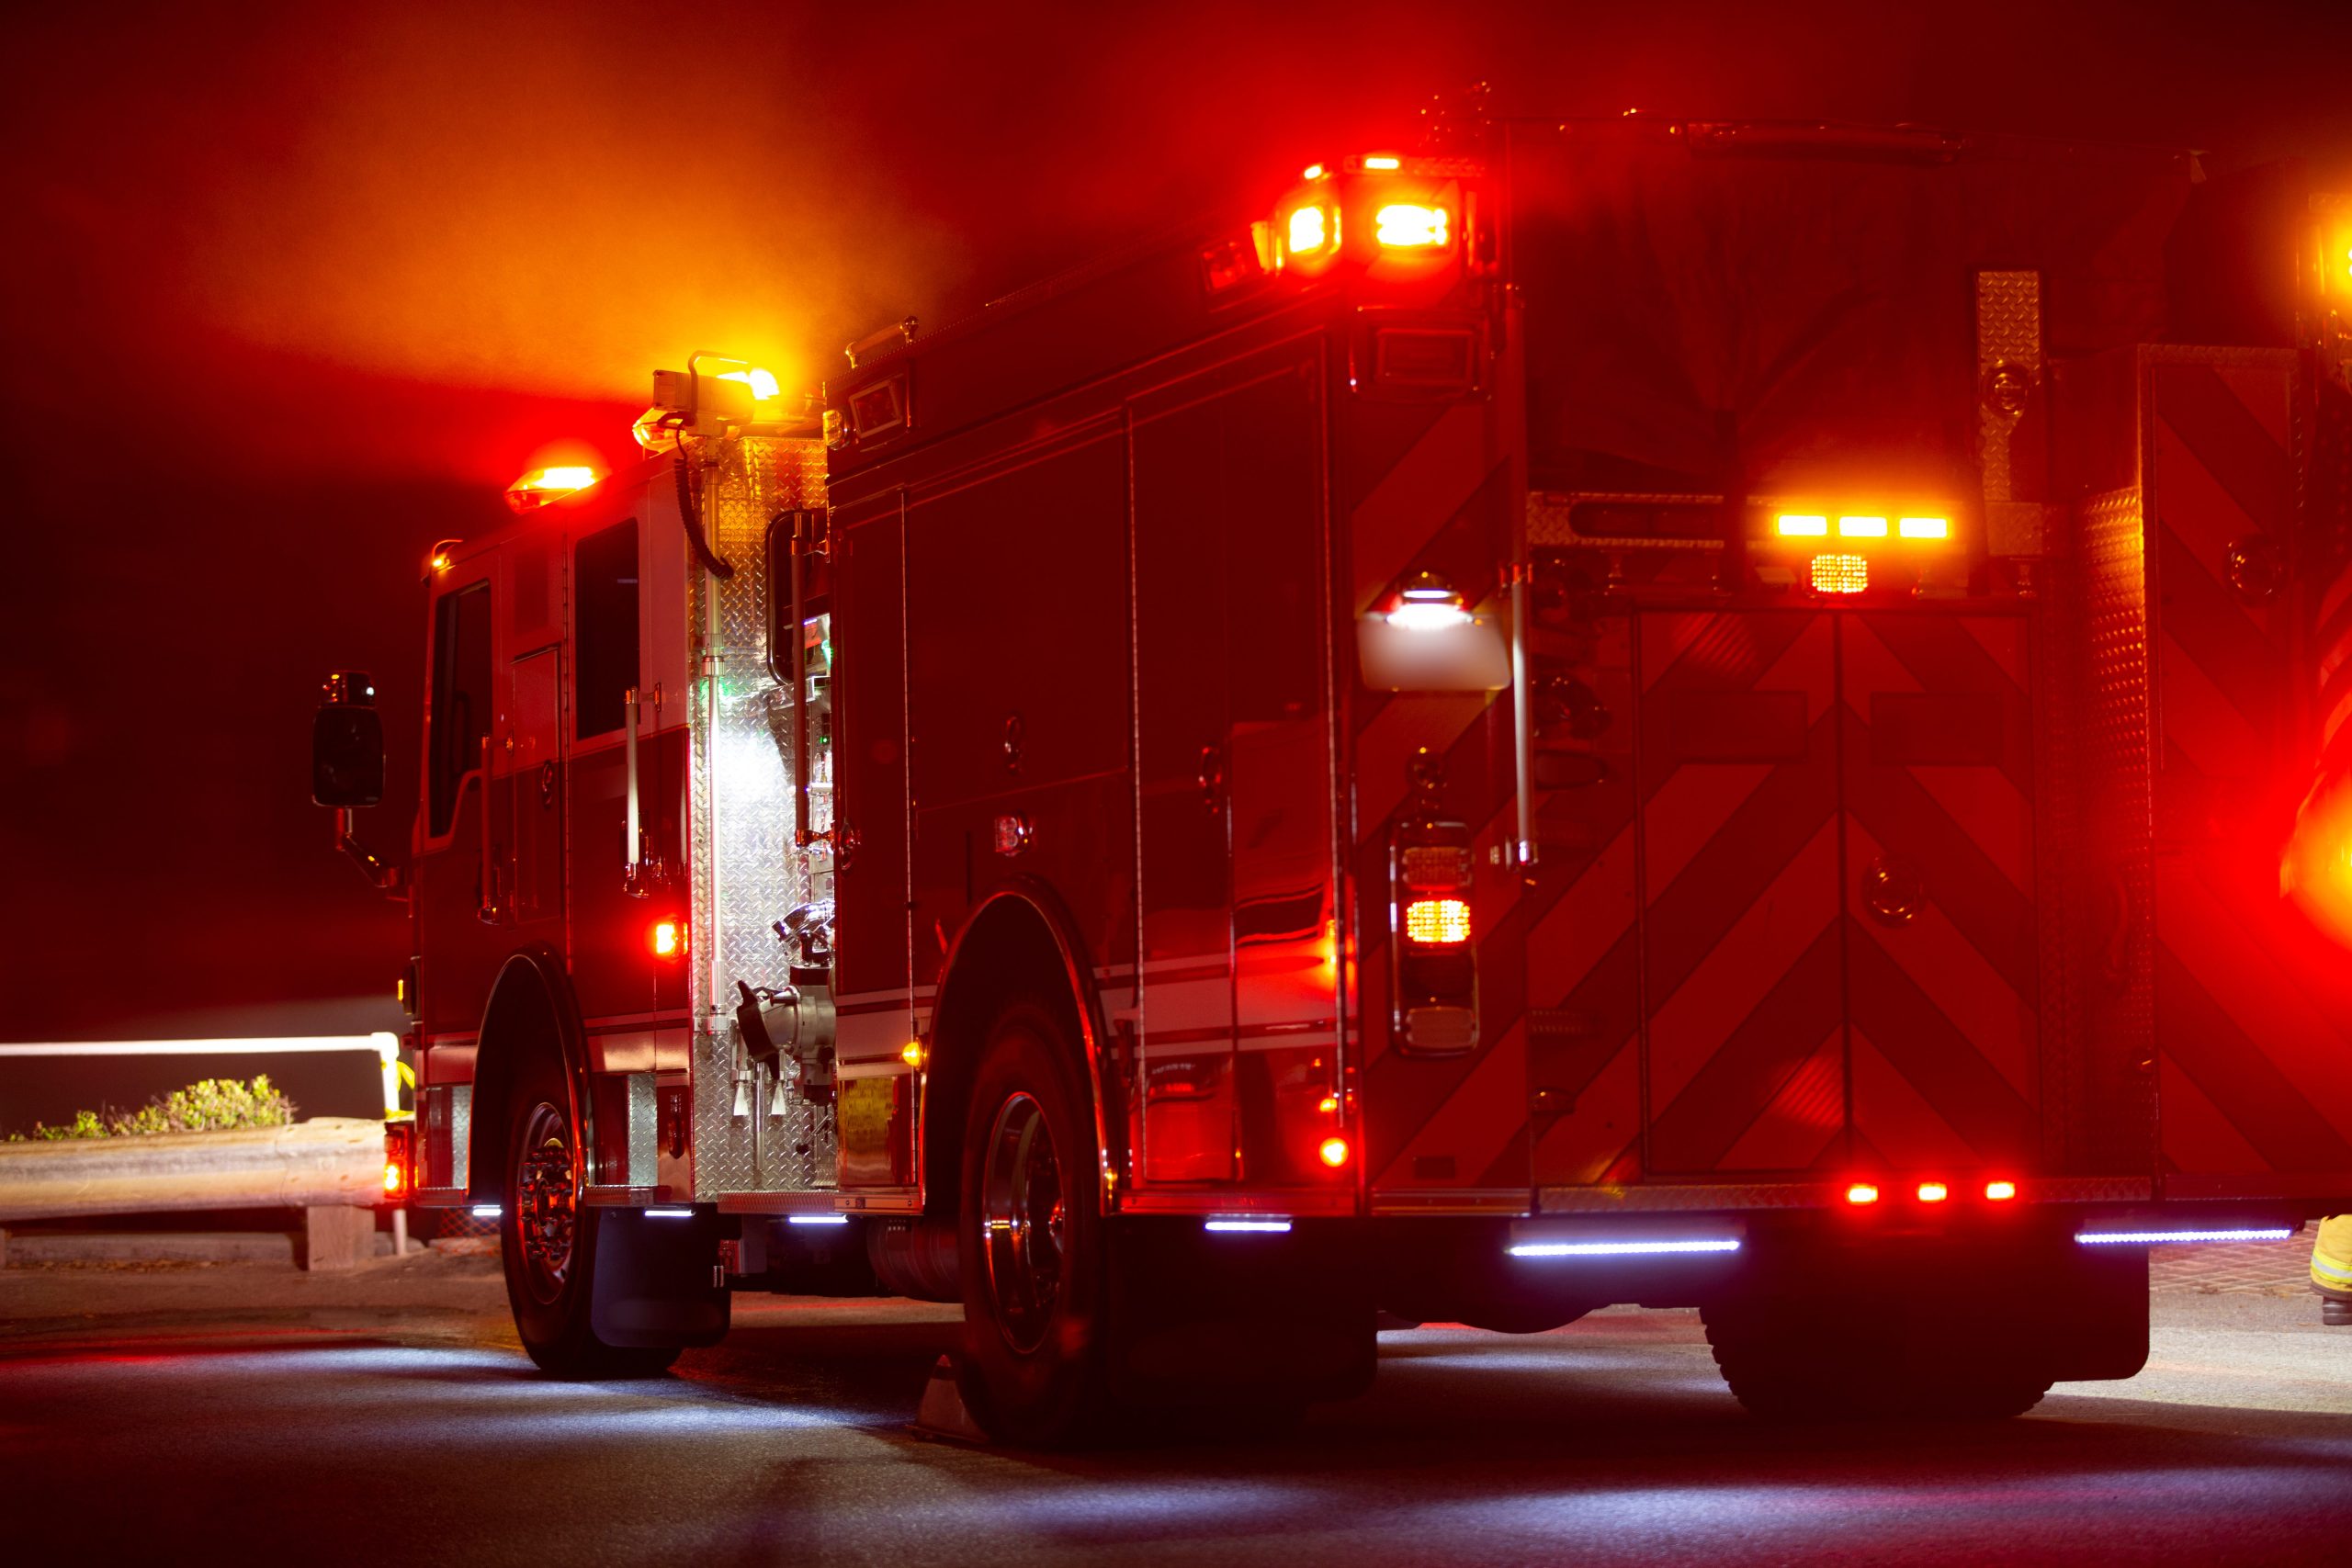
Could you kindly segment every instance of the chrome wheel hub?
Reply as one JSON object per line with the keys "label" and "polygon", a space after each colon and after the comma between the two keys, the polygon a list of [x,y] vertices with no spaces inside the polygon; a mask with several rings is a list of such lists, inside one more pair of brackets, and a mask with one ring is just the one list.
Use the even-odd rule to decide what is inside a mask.
{"label": "chrome wheel hub", "polygon": [[987,1281],[999,1327],[1009,1344],[1018,1352],[1032,1353],[1043,1344],[1059,1296],[1063,1274],[1068,1214],[1064,1186],[1053,1139],[1040,1103],[1023,1091],[1010,1095],[996,1116],[981,1172],[980,1214]]}

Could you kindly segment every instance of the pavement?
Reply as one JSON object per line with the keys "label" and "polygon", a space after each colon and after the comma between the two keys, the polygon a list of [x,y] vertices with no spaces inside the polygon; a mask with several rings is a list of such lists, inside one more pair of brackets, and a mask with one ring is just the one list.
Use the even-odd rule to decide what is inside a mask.
{"label": "pavement", "polygon": [[954,1309],[904,1302],[741,1297],[733,1334],[656,1381],[571,1385],[538,1378],[515,1348],[494,1258],[423,1255],[321,1275],[266,1265],[49,1265],[0,1273],[0,1538],[18,1562],[79,1557],[374,1562],[1011,1563],[1401,1563],[2054,1562],[2342,1563],[2352,1514],[2352,1330],[2325,1330],[2297,1279],[2307,1241],[2157,1258],[2151,1367],[2129,1382],[2064,1385],[2025,1419],[1991,1426],[1773,1428],[1749,1418],[1721,1387],[1692,1313],[1611,1309],[1549,1334],[1510,1337],[1440,1325],[1383,1336],[1379,1385],[1363,1401],[1317,1409],[1298,1429],[1048,1456],[925,1441],[908,1427],[929,1366],[956,1332]]}

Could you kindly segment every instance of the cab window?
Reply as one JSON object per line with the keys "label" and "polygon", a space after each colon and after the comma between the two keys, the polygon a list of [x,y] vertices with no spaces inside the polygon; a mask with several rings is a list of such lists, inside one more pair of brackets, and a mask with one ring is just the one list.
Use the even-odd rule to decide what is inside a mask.
{"label": "cab window", "polygon": [[483,743],[489,733],[492,711],[490,590],[485,581],[442,597],[435,609],[433,683],[428,745],[428,813],[431,836],[442,836],[450,830],[463,778],[481,763]]}
{"label": "cab window", "polygon": [[631,519],[582,538],[575,549],[576,737],[584,739],[621,728],[625,721],[626,694],[639,683],[638,522]]}

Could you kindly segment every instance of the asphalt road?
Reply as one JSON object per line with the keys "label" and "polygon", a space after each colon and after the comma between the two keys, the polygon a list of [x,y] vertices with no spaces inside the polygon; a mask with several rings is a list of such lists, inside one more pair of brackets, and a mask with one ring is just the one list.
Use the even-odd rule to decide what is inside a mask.
{"label": "asphalt road", "polygon": [[1219,1444],[1171,1439],[1099,1453],[1040,1456],[929,1442],[907,1427],[928,1367],[953,1333],[950,1312],[911,1303],[744,1300],[731,1338],[655,1382],[583,1386],[540,1380],[514,1349],[489,1260],[389,1260],[337,1279],[253,1266],[142,1270],[13,1269],[0,1276],[0,1557],[26,1563],[65,1561],[775,1564],[1398,1563],[2075,1562],[2341,1563],[2352,1559],[2352,1331],[2319,1329],[2313,1302],[2280,1290],[2177,1286],[2158,1294],[2153,1366],[2131,1383],[2065,1385],[2026,1419],[1993,1427],[1773,1429],[1746,1416],[1717,1381],[1692,1314],[1617,1310],[1528,1338],[1432,1328],[1384,1336],[1379,1386],[1363,1402],[1317,1410],[1297,1431]]}

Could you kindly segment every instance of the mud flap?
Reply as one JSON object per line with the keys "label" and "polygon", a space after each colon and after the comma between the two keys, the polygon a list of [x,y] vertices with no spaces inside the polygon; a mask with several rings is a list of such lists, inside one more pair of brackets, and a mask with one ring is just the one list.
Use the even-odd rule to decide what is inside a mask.
{"label": "mud flap", "polygon": [[1110,1379],[1113,1394],[1124,1405],[1171,1409],[1351,1399],[1368,1390],[1373,1380],[1377,1348],[1371,1292],[1350,1259],[1307,1226],[1288,1235],[1207,1235],[1197,1221],[1125,1219],[1109,1224]]}
{"label": "mud flap", "polygon": [[591,1298],[591,1321],[595,1336],[605,1344],[624,1348],[701,1347],[715,1343],[726,1335],[729,1321],[729,1293],[717,1283],[722,1220],[715,1212],[697,1208],[690,1218],[649,1218],[641,1210],[599,1209]]}

